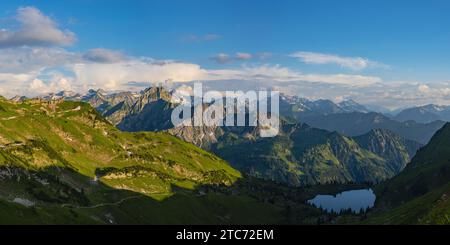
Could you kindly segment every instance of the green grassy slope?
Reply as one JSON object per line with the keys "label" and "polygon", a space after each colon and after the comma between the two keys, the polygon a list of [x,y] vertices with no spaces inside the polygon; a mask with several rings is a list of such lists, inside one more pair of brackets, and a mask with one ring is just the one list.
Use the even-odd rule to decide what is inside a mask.
{"label": "green grassy slope", "polygon": [[447,124],[436,133],[425,147],[421,148],[411,162],[401,174],[375,188],[377,199],[376,208],[367,222],[372,223],[404,223],[408,224],[423,223],[436,223],[440,224],[445,223],[450,223],[450,203],[447,196],[450,195],[450,124]]}
{"label": "green grassy slope", "polygon": [[[209,203],[188,195],[173,197],[177,188],[192,190],[202,185],[232,185],[241,175],[224,161],[214,155],[165,133],[127,133],[121,132],[108,123],[93,110],[89,104],[63,101],[47,102],[32,100],[21,103],[15,103],[2,99],[0,104],[0,200],[4,208],[0,214],[4,223],[22,222],[29,223],[65,223],[76,222],[88,223],[105,222],[104,218],[92,218],[89,209],[111,209],[111,215],[125,212],[126,203],[135,203],[140,200],[157,207],[162,200],[182,210],[196,210]],[[237,202],[247,203],[256,202],[245,197],[235,197]],[[123,221],[136,222],[143,222],[142,218],[123,218]],[[189,220],[195,222],[195,218],[181,220],[173,218],[173,222]],[[162,223],[167,213],[159,214]],[[157,217],[158,209],[154,209],[152,216]],[[212,200],[221,196],[212,194]],[[132,207],[127,215],[132,217]],[[207,223],[211,220],[198,218]],[[16,211],[23,215],[13,215]],[[195,212],[186,212],[195,216]],[[190,201],[193,206],[189,208]],[[172,219],[167,217],[168,222]]]}
{"label": "green grassy slope", "polygon": [[366,224],[450,224],[450,203],[449,199],[450,191],[450,184],[448,184],[443,186],[418,197],[411,199],[389,209],[384,208],[384,209],[377,208],[373,213],[369,213],[368,219],[361,223]]}
{"label": "green grassy slope", "polygon": [[5,224],[186,224],[259,224],[282,223],[314,223],[316,218],[324,215],[319,210],[304,204],[305,200],[313,195],[292,195],[286,198],[293,190],[287,187],[282,190],[274,191],[278,184],[271,187],[248,184],[242,188],[243,179],[240,173],[218,157],[166,133],[141,132],[133,133],[121,132],[107,122],[87,103],[60,101],[48,102],[36,100],[28,100],[22,103],[14,103],[5,99],[0,99],[0,223]]}
{"label": "green grassy slope", "polygon": [[81,174],[93,178],[101,172],[100,180],[113,187],[141,192],[150,196],[171,194],[170,184],[193,188],[196,184],[230,184],[241,175],[221,159],[192,145],[164,133],[123,133],[113,127],[102,118],[87,104],[76,102],[45,102],[31,101],[19,104],[3,101],[1,105],[3,109],[0,113],[0,165],[6,165],[11,164],[35,170],[51,166],[70,168]]}

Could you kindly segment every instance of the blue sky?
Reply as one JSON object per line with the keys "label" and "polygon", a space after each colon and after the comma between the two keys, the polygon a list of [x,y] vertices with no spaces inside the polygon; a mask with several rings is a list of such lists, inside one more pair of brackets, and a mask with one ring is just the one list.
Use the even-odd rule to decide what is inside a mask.
{"label": "blue sky", "polygon": [[[109,50],[131,57],[147,57],[157,60],[174,61],[198,65],[201,69],[216,70],[241,70],[245,68],[278,67],[303,74],[328,75],[338,74],[377,77],[387,86],[391,83],[409,82],[414,86],[424,85],[428,86],[450,80],[450,5],[450,1],[349,1],[326,1],[322,0],[306,1],[231,1],[122,1],[67,0],[63,1],[0,1],[0,28],[11,32],[19,28],[15,17],[19,7],[31,6],[53,21],[59,30],[68,30],[75,35],[76,40],[39,45],[25,43],[33,48],[60,48],[68,52],[81,54],[93,49]],[[354,63],[358,58],[364,63],[355,68]],[[21,48],[6,46],[8,50]],[[423,99],[416,103],[426,103]],[[443,97],[440,103],[446,103]],[[50,81],[43,81],[47,86]]]}

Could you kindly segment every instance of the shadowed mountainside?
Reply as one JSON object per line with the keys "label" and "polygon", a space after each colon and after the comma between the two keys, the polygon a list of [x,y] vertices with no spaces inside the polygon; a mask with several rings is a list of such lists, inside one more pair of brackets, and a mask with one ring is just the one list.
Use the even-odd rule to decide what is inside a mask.
{"label": "shadowed mountainside", "polygon": [[447,124],[434,135],[428,144],[419,150],[415,156],[402,173],[390,180],[383,183],[375,188],[377,196],[376,208],[369,218],[367,222],[372,223],[424,224],[449,224],[450,202],[449,198],[450,192],[450,124]]}

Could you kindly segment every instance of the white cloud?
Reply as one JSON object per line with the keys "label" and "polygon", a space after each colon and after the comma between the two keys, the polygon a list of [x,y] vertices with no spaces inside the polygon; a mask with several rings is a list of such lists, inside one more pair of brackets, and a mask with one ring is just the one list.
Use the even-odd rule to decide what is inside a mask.
{"label": "white cloud", "polygon": [[418,88],[419,92],[424,93],[429,93],[430,91],[430,87],[424,84],[422,84],[418,86]]}
{"label": "white cloud", "polygon": [[210,58],[212,59],[216,62],[220,64],[224,64],[228,63],[232,61],[232,58],[227,54],[223,53],[219,53],[215,55]]}
{"label": "white cloud", "polygon": [[337,95],[334,99],[335,102],[339,103],[346,100],[346,98],[344,96],[340,95],[338,97]]}
{"label": "white cloud", "polygon": [[95,49],[82,53],[70,52],[62,48],[38,47],[20,47],[14,48],[0,49],[0,85],[8,95],[56,92],[63,89],[71,89],[81,92],[91,88],[102,88],[111,90],[132,89],[140,88],[145,84],[170,80],[177,82],[234,80],[280,82],[309,82],[346,85],[351,86],[366,86],[370,84],[382,82],[380,78],[368,76],[340,74],[306,74],[277,65],[245,66],[229,69],[206,69],[197,64],[171,61],[160,61],[149,58],[142,58],[132,57],[113,50]]}
{"label": "white cloud", "polygon": [[259,81],[263,80],[267,81],[284,82],[290,82],[294,81],[301,82],[310,82],[356,86],[367,86],[376,83],[381,83],[382,79],[377,77],[357,75],[339,74],[303,74],[285,67],[277,65],[274,66],[264,65],[263,66],[251,67],[243,67],[239,69],[208,70],[205,74],[204,80],[226,80],[230,79],[241,80],[248,80]]}
{"label": "white cloud", "polygon": [[119,51],[109,50],[110,49],[96,48],[98,49],[93,49],[89,50],[83,54],[83,58],[88,61],[103,63],[113,63],[121,61],[126,59],[126,57],[123,53]]}
{"label": "white cloud", "polygon": [[353,86],[358,87],[362,87],[382,82],[382,78],[371,76],[356,75],[340,74],[332,74],[328,75],[320,74],[307,74],[301,76],[302,80],[312,82],[320,82],[332,84],[340,84]]}
{"label": "white cloud", "polygon": [[32,7],[22,7],[17,10],[17,14],[14,19],[19,23],[20,27],[16,30],[0,29],[0,48],[16,47],[23,46],[64,46],[73,44],[76,39],[75,34],[67,30],[60,30],[55,22],[49,17],[43,14],[39,9]]}
{"label": "white cloud", "polygon": [[344,57],[336,55],[331,54],[327,54],[312,52],[297,52],[290,55],[292,57],[297,58],[301,61],[308,64],[317,64],[321,65],[328,64],[335,64],[345,68],[349,68],[355,70],[361,70],[369,67],[380,66],[385,66],[381,64],[362,57]]}
{"label": "white cloud", "polygon": [[63,66],[67,64],[71,64],[80,60],[80,55],[76,53],[73,53],[61,48],[51,47],[18,47],[16,48],[12,48],[0,49],[0,73],[28,73],[26,74],[37,72],[45,67]]}
{"label": "white cloud", "polygon": [[247,53],[237,52],[239,53],[236,53],[235,57],[237,58],[235,59],[242,60],[248,60],[253,58],[253,56],[251,54]]}
{"label": "white cloud", "polygon": [[32,95],[33,96],[56,92],[65,90],[66,91],[71,91],[75,89],[73,86],[74,83],[73,78],[62,76],[64,75],[58,74],[54,74],[51,78],[45,81],[42,80],[37,78],[33,79],[29,84],[28,88],[24,88],[28,95]]}
{"label": "white cloud", "polygon": [[29,89],[35,91],[39,91],[44,93],[48,92],[47,86],[46,85],[42,80],[38,79],[33,79],[31,83],[30,84]]}
{"label": "white cloud", "polygon": [[19,74],[11,73],[0,73],[0,84],[3,82],[8,82],[19,83],[24,82],[28,80],[32,77],[28,74],[23,74],[17,73]]}
{"label": "white cloud", "polygon": [[126,89],[130,81],[131,82],[148,82],[149,84],[152,82],[160,82],[168,80],[173,80],[179,82],[184,82],[196,80],[202,78],[204,71],[200,66],[195,64],[174,62],[160,63],[147,62],[137,59],[110,64],[94,63],[79,63],[74,65],[73,68],[77,82],[81,84],[84,87],[102,87],[106,89],[116,90],[119,89]]}
{"label": "white cloud", "polygon": [[219,64],[225,64],[237,61],[247,61],[256,58],[263,60],[267,59],[272,56],[272,54],[267,52],[258,53],[254,54],[243,52],[238,52],[233,55],[231,55],[224,53],[219,53],[211,57],[212,60]]}
{"label": "white cloud", "polygon": [[254,55],[256,56],[256,57],[262,60],[268,59],[268,58],[272,57],[273,54],[269,52],[261,52]]}

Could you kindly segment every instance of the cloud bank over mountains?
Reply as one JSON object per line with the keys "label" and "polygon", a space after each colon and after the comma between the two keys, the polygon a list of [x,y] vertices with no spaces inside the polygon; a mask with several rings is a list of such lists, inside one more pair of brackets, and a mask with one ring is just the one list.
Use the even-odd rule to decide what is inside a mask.
{"label": "cloud bank over mountains", "polygon": [[[139,90],[145,85],[150,86],[152,82],[162,82],[169,79],[177,83],[197,81],[214,84],[229,83],[228,89],[237,90],[243,88],[242,84],[251,84],[252,89],[265,88],[277,88],[284,92],[312,98],[320,98],[335,99],[339,97],[353,98],[363,103],[374,103],[392,107],[404,104],[425,103],[444,103],[449,99],[450,93],[446,87],[449,83],[427,84],[416,82],[388,82],[377,76],[355,73],[367,68],[385,66],[381,63],[359,57],[348,57],[310,52],[296,52],[284,56],[297,59],[304,63],[315,65],[335,65],[348,70],[338,73],[304,73],[297,69],[270,63],[271,53],[265,52],[259,53],[237,52],[233,54],[219,53],[211,58],[216,62],[227,66],[209,68],[189,61],[162,60],[146,57],[137,57],[129,55],[122,51],[95,47],[85,51],[69,51],[66,46],[75,45],[77,40],[76,34],[68,30],[60,29],[55,20],[33,7],[21,7],[12,19],[18,24],[8,29],[0,29],[0,94],[9,97],[19,94],[31,96],[63,90],[83,92],[91,88],[103,88],[109,90]],[[218,39],[219,35],[191,36],[190,41],[208,41]],[[228,81],[240,81],[233,83]]]}

